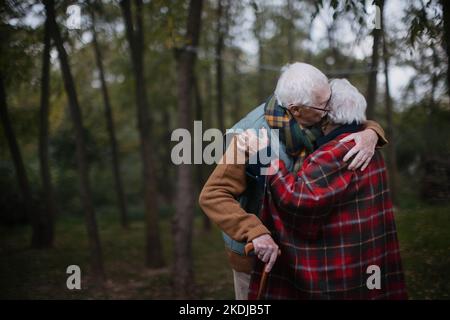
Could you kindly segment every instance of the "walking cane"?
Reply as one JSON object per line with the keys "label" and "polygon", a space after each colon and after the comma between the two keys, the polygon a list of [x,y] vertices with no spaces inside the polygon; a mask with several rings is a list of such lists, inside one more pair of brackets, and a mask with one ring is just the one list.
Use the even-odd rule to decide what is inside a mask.
{"label": "walking cane", "polygon": [[[268,273],[266,270],[267,263],[265,263],[264,268],[259,285],[257,297],[257,300],[261,300],[262,293],[263,293],[266,286],[267,279]],[[244,249],[247,256],[253,251],[254,251],[254,247],[252,242],[250,242],[246,244]],[[278,256],[282,255],[281,254],[281,250],[278,250]]]}

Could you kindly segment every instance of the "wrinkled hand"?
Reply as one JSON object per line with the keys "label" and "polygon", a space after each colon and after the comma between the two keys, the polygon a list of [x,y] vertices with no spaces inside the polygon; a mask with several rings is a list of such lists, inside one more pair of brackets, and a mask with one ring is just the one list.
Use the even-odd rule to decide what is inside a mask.
{"label": "wrinkled hand", "polygon": [[356,154],[355,158],[353,160],[348,167],[349,170],[355,170],[359,168],[363,171],[367,167],[371,160],[375,152],[375,148],[377,144],[378,140],[378,136],[374,130],[370,129],[366,129],[363,131],[351,134],[340,140],[340,142],[345,142],[353,140],[355,141],[355,145],[352,149],[348,151],[343,160],[348,161],[352,156]]}
{"label": "wrinkled hand", "polygon": [[237,147],[239,151],[244,152],[248,151],[250,157],[254,155],[259,151],[267,147],[269,143],[269,139],[268,137],[267,130],[263,128],[259,130],[252,129],[248,129],[241,133],[237,135]]}
{"label": "wrinkled hand", "polygon": [[257,255],[259,259],[266,263],[266,267],[265,271],[270,272],[278,256],[279,249],[277,245],[269,234],[264,234],[252,240],[253,245],[255,254]]}

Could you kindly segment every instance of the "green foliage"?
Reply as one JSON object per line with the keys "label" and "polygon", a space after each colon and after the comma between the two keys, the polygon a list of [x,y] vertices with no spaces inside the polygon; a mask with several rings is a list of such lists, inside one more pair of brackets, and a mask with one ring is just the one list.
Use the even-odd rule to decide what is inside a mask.
{"label": "green foliage", "polygon": [[[228,128],[262,101],[258,96],[260,83],[264,83],[264,96],[272,94],[279,73],[275,70],[259,70],[247,62],[252,59],[239,45],[240,30],[248,21],[244,11],[257,14],[254,24],[247,30],[259,36],[264,56],[262,63],[280,67],[289,61],[288,42],[292,37],[293,59],[308,62],[329,73],[344,69],[353,70],[364,69],[367,65],[366,59],[356,59],[352,54],[353,43],[342,43],[338,32],[345,24],[366,16],[366,10],[361,1],[343,1],[291,2],[292,10],[288,10],[288,1],[275,5],[268,2],[252,2],[248,9],[244,3],[231,1],[227,18],[228,29],[223,56],[225,123]],[[170,200],[176,168],[170,164],[170,134],[178,122],[177,107],[175,48],[180,46],[185,31],[186,1],[152,1],[144,5],[145,71],[154,139],[157,176],[165,202]],[[39,126],[40,72],[43,34],[42,25],[32,28],[23,22],[27,12],[32,9],[43,22],[42,8],[29,2],[22,5],[15,3],[1,14],[2,22],[1,63],[7,80],[9,110],[29,174],[36,186],[40,185],[37,149]],[[397,39],[394,34],[389,44],[392,61],[412,67],[417,71],[405,93],[408,99],[423,87],[429,87],[431,82],[436,81],[434,90],[426,90],[426,96],[412,106],[406,105],[396,116],[398,162],[401,170],[406,173],[423,154],[448,150],[448,143],[444,147],[433,141],[450,141],[445,122],[448,117],[444,104],[439,104],[445,72],[436,62],[442,58],[443,50],[433,45],[433,54],[425,44],[415,45],[420,55],[405,58],[402,39]],[[139,157],[139,144],[134,96],[134,82],[131,71],[130,55],[123,30],[121,11],[116,2],[106,2],[95,6],[97,34],[103,60],[113,113],[127,196],[141,204],[142,184]],[[62,26],[83,115],[89,162],[99,185],[112,183],[109,137],[107,132],[103,103],[90,35],[90,19],[86,5],[83,3],[83,22],[81,30],[68,30]],[[74,203],[73,208],[78,208],[79,198],[77,187],[74,138],[66,99],[55,51],[52,55],[50,110],[50,136],[51,168],[63,203]],[[204,128],[217,126],[216,108],[215,49],[217,38],[217,2],[205,1],[199,58],[196,68],[200,97],[202,101]],[[330,31],[328,38],[322,40],[314,51],[306,46],[315,16],[324,6],[338,14],[328,27]],[[409,17],[424,20],[422,26],[442,30],[441,24],[431,18],[440,16],[439,10],[435,12],[435,0],[422,5],[418,2],[408,10]],[[338,77],[346,77],[364,93],[367,86],[367,74],[339,73]],[[2,131],[0,135],[1,156],[6,167],[13,168]],[[362,40],[369,31],[364,23],[350,23],[352,29]],[[102,197],[104,190],[93,187],[101,204],[114,203],[113,193]],[[58,22],[63,26],[66,2],[58,2]],[[438,106],[430,115],[429,100]],[[428,33],[427,37],[440,37],[441,33]],[[384,117],[379,104],[377,114]],[[420,167],[413,170],[413,174],[420,172]]]}
{"label": "green foliage", "polygon": [[408,35],[409,43],[413,46],[419,41],[427,40],[433,43],[439,43],[442,38],[443,26],[442,11],[438,0],[422,0],[411,5],[405,17],[405,21],[409,26]]}
{"label": "green foliage", "polygon": [[450,140],[446,138],[450,136],[450,128],[447,123],[450,123],[450,110],[441,108],[431,109],[427,106],[427,101],[422,104],[415,105],[401,113],[396,121],[398,125],[397,132],[397,144],[396,144],[398,159],[398,163],[400,167],[406,169],[416,161],[427,155],[432,155],[446,157],[450,154]]}

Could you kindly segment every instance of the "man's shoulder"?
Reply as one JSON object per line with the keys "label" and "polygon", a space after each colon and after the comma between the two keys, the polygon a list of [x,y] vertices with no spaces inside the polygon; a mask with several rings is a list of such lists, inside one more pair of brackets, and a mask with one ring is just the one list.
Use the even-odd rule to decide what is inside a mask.
{"label": "man's shoulder", "polygon": [[232,129],[240,129],[244,130],[249,129],[258,129],[265,126],[266,123],[264,115],[265,113],[264,109],[265,105],[264,103],[260,104],[260,105],[253,109],[233,126]]}

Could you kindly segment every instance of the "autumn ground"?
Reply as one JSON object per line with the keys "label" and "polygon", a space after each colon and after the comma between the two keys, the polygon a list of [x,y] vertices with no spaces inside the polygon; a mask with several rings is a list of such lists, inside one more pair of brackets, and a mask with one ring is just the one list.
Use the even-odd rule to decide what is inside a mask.
{"label": "autumn ground", "polygon": [[[56,229],[56,242],[54,248],[49,250],[33,250],[28,247],[30,231],[28,227],[0,228],[0,298],[7,299],[156,299],[171,298],[170,269],[148,270],[143,265],[144,224],[138,217],[134,219],[129,230],[125,231],[120,228],[114,215],[105,210],[98,213],[100,230],[104,253],[104,257],[108,281],[104,289],[95,288],[91,284],[87,259],[87,241],[82,217],[72,216],[59,217]],[[397,222],[400,242],[410,297],[414,299],[450,299],[450,206],[426,206],[415,203],[407,205],[397,213]],[[196,221],[194,244],[196,289],[195,296],[200,299],[233,299],[232,274],[227,265],[220,234],[216,228],[209,233],[201,232],[201,220],[199,215]],[[66,267],[73,264],[79,265],[82,270],[82,289],[71,291],[66,288]],[[171,258],[170,224],[168,218],[164,218],[161,224],[166,259],[170,264]]]}

